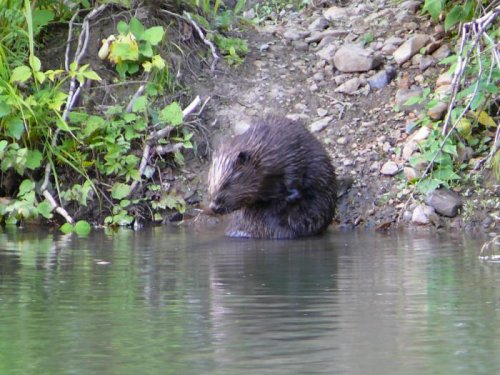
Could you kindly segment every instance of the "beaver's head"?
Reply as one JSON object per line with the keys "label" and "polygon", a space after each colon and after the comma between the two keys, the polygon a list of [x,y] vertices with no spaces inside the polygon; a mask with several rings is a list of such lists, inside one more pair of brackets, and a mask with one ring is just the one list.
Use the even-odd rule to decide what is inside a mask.
{"label": "beaver's head", "polygon": [[253,204],[257,199],[262,181],[262,177],[258,170],[258,161],[254,153],[244,150],[233,150],[223,148],[214,155],[208,176],[208,186],[210,201],[210,209],[217,214],[224,214],[232,212],[246,206]]}

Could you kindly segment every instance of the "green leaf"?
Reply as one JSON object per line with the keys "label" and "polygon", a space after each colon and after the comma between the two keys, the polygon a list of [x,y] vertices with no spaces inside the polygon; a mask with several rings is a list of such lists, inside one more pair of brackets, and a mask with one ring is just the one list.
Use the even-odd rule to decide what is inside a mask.
{"label": "green leaf", "polygon": [[404,104],[406,106],[410,106],[416,104],[418,104],[422,102],[422,97],[418,96],[412,96],[414,97],[410,97]]}
{"label": "green leaf", "polygon": [[417,186],[418,190],[423,194],[426,195],[437,189],[441,184],[441,181],[439,181],[435,179],[427,179],[419,182]]}
{"label": "green leaf", "polygon": [[86,78],[90,80],[101,81],[101,77],[95,72],[91,70],[86,70],[82,72],[82,75]]}
{"label": "green leaf", "polygon": [[65,233],[63,234],[68,234],[74,231],[74,229],[73,225],[69,223],[65,223],[59,228],[61,232]]}
{"label": "green leaf", "polygon": [[462,15],[462,7],[460,6],[455,6],[446,16],[444,24],[445,31],[447,31],[453,26],[459,22],[461,21]]}
{"label": "green leaf", "polygon": [[423,8],[422,9],[423,11],[427,11],[435,21],[439,16],[443,8],[443,0],[426,0]]}
{"label": "green leaf", "polygon": [[143,41],[139,47],[139,53],[143,56],[149,58],[151,58],[153,55],[153,51],[152,47],[150,43],[144,43]]}
{"label": "green leaf", "polygon": [[131,201],[127,199],[124,199],[120,201],[120,207],[125,208],[129,206],[131,202]]}
{"label": "green leaf", "polygon": [[133,17],[132,17],[129,24],[130,30],[130,31],[138,40],[142,40],[145,29],[145,28],[142,24],[137,18]]}
{"label": "green leaf", "polygon": [[117,200],[120,200],[128,196],[130,192],[130,186],[126,184],[117,182],[113,185],[111,193],[112,193],[112,197]]}
{"label": "green leaf", "polygon": [[38,214],[42,215],[43,217],[47,219],[51,219],[53,217],[52,213],[52,209],[53,209],[51,205],[48,201],[44,200],[46,201],[41,202],[37,207]]}
{"label": "green leaf", "polygon": [[27,156],[26,159],[26,168],[33,170],[34,170],[40,167],[43,156],[41,152],[37,150],[28,150]]}
{"label": "green leaf", "polygon": [[33,23],[35,34],[42,28],[48,24],[48,23],[54,19],[54,14],[52,11],[44,9],[34,9],[32,13]]}
{"label": "green leaf", "polygon": [[119,21],[117,25],[117,30],[120,34],[125,35],[127,35],[129,30],[129,27],[126,22],[122,21]]}
{"label": "green leaf", "polygon": [[458,59],[458,55],[451,55],[439,61],[439,64],[442,65],[446,65],[456,63]]}
{"label": "green leaf", "polygon": [[147,98],[144,94],[143,96],[138,97],[133,104],[132,108],[132,112],[136,113],[145,111],[147,107]]}
{"label": "green leaf", "polygon": [[0,100],[0,118],[4,117],[9,114],[11,110],[11,106],[4,102],[1,102]]}
{"label": "green leaf", "polygon": [[87,235],[89,234],[91,230],[91,226],[87,221],[83,220],[76,222],[75,226],[74,227],[74,231],[79,235]]}
{"label": "green leaf", "polygon": [[60,118],[57,118],[56,120],[56,124],[58,128],[69,133],[70,129],[68,125],[65,121]]}
{"label": "green leaf", "polygon": [[153,46],[157,45],[163,38],[165,32],[162,26],[155,26],[150,28],[145,31],[143,36],[143,40],[149,41]]}
{"label": "green leaf", "polygon": [[10,82],[24,82],[31,78],[32,74],[32,73],[31,69],[27,66],[22,65],[16,68],[12,71],[10,79]]}
{"label": "green leaf", "polygon": [[20,184],[19,189],[17,196],[20,197],[24,195],[33,190],[35,186],[34,182],[28,179],[26,179]]}
{"label": "green leaf", "polygon": [[34,72],[39,72],[41,69],[41,62],[39,58],[34,55],[30,55],[29,58],[29,63]]}
{"label": "green leaf", "polygon": [[8,119],[5,123],[6,131],[7,135],[18,140],[20,139],[23,134],[25,130],[24,123],[21,118],[16,117]]}
{"label": "green leaf", "polygon": [[113,44],[113,48],[110,55],[113,57],[118,58],[122,60],[137,61],[139,57],[139,53],[137,47],[126,42],[116,42]]}
{"label": "green leaf", "polygon": [[183,115],[182,110],[180,106],[177,102],[174,102],[162,109],[159,114],[160,120],[164,121],[174,126],[180,125],[183,121]]}

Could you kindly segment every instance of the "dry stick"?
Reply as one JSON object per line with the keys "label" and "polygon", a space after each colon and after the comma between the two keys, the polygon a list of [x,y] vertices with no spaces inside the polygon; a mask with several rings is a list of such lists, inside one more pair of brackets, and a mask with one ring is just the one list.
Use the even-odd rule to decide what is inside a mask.
{"label": "dry stick", "polygon": [[[88,42],[88,38],[89,20],[94,17],[107,7],[107,5],[103,4],[89,13],[84,19],[75,56],[74,62],[78,64],[85,53]],[[44,183],[43,181],[40,191],[41,190],[42,194],[49,202],[54,210],[62,216],[69,223],[73,223],[74,219],[70,216],[64,208],[58,204],[50,192],[47,190],[50,178],[51,167],[48,161],[45,167]],[[62,116],[62,120],[65,122],[79,95],[81,90],[81,86],[76,89],[76,77],[73,77],[70,82],[70,87],[65,109]],[[71,40],[72,25],[78,13],[77,11],[70,21],[68,40],[68,45],[66,49],[65,60],[65,66],[67,72],[69,69],[69,44]],[[60,131],[59,127],[54,133],[50,147],[55,148]]]}
{"label": "dry stick", "polygon": [[[479,83],[479,78],[472,96],[464,109],[449,131],[446,131],[446,128],[449,124],[451,120],[451,112],[454,107],[460,84],[465,68],[467,62],[468,62],[473,50],[476,48],[480,51],[479,42],[480,37],[483,35],[489,25],[495,20],[499,13],[500,7],[497,7],[494,11],[478,19],[478,20],[467,23],[462,26],[462,40],[458,56],[459,58],[452,82],[453,91],[444,125],[443,134],[444,138],[439,148],[427,166],[419,180],[412,189],[410,196],[405,203],[398,218],[398,222],[400,221],[405,210],[409,203],[414,197],[415,190],[419,183],[425,178],[432,168],[436,159],[441,153],[446,142],[458,125],[459,121],[470,107],[472,102],[477,95]],[[472,45],[464,60],[461,58],[465,44],[465,40],[468,27],[472,28],[479,23],[479,29]],[[482,72],[482,64],[480,64],[478,78]]]}
{"label": "dry stick", "polygon": [[165,13],[172,16],[179,18],[185,21],[190,23],[196,30],[200,38],[205,44],[209,46],[213,57],[213,59],[210,70],[214,71],[218,60],[221,58],[216,54],[216,49],[213,43],[205,37],[205,36],[199,25],[194,21],[189,13],[184,12],[185,15],[181,15],[162,9],[161,12]]}
{"label": "dry stick", "polygon": [[[152,146],[156,143],[158,139],[162,138],[169,134],[174,128],[173,126],[168,126],[160,130],[152,133],[148,137],[143,152],[141,160],[139,167],[139,176],[143,174],[146,168]],[[194,100],[183,110],[183,118],[187,117],[199,104],[201,100],[199,96],[196,96]],[[137,187],[140,182],[136,180],[132,182],[128,196],[130,196]],[[159,151],[163,151],[160,148]]]}

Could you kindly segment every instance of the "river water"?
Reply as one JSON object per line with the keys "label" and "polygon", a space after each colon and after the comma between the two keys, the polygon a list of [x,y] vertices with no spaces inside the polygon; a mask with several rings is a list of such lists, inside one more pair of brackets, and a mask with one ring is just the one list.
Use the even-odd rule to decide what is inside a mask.
{"label": "river water", "polygon": [[99,231],[86,238],[14,229],[0,229],[0,375],[31,374],[125,375],[168,374],[183,375],[298,374],[500,374],[500,264],[480,262],[477,257],[482,241],[447,235],[358,232],[329,232],[326,236],[296,241],[237,240],[223,237],[221,232],[205,233],[179,228],[156,227],[137,232],[125,230],[109,235]]}

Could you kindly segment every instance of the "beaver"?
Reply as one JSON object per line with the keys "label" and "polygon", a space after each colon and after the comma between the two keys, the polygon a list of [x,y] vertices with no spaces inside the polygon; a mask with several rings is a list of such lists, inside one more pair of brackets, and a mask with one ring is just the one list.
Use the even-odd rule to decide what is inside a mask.
{"label": "beaver", "polygon": [[231,214],[225,235],[233,237],[290,239],[318,234],[326,230],[334,217],[337,194],[337,186],[335,170],[328,155],[321,144],[301,123],[280,117],[267,117],[254,122],[246,132],[222,143],[214,155],[208,176],[208,186],[210,201],[210,210],[216,214]]}

